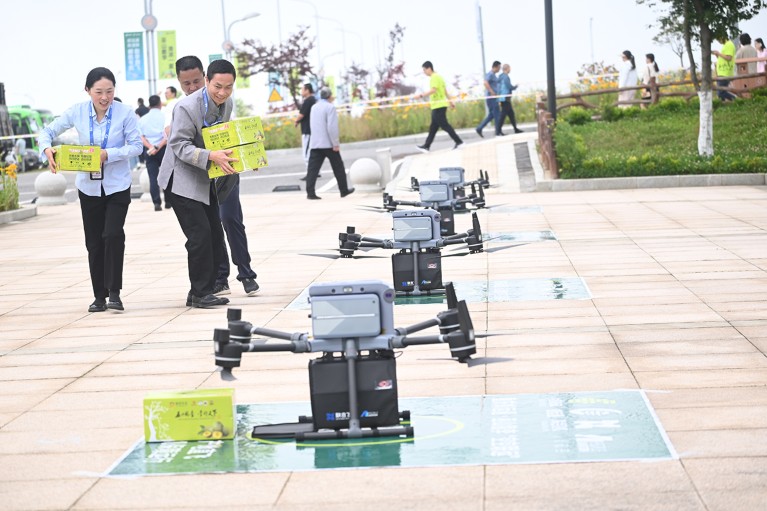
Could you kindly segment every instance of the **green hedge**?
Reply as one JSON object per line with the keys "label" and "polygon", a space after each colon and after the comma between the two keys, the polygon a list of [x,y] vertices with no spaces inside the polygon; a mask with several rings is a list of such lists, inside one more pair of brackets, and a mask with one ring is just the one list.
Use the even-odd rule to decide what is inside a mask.
{"label": "green hedge", "polygon": [[582,112],[563,114],[556,124],[554,138],[561,179],[698,174],[767,172],[767,90],[759,90],[752,99],[723,104],[719,100],[714,100],[714,158],[704,158],[697,155],[699,104],[696,97],[688,102],[681,99],[668,99],[646,109],[633,108],[621,109],[606,105],[600,112],[602,121],[592,122],[586,121]]}

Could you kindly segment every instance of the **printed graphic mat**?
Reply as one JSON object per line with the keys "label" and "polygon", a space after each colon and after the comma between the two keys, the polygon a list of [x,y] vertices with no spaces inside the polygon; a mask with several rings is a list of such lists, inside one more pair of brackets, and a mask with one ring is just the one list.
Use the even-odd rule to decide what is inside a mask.
{"label": "printed graphic mat", "polygon": [[310,415],[310,404],[306,402],[237,405],[238,430],[236,440],[225,441],[171,442],[148,444],[140,441],[107,472],[111,476],[124,476],[231,472],[298,471],[360,467],[417,467],[503,464],[660,460],[677,459],[676,453],[643,391],[622,390],[617,391],[539,394],[468,396],[400,399],[400,410],[410,410],[415,433],[413,438],[394,438],[313,441],[263,440],[250,438],[253,425],[296,421],[299,415]]}

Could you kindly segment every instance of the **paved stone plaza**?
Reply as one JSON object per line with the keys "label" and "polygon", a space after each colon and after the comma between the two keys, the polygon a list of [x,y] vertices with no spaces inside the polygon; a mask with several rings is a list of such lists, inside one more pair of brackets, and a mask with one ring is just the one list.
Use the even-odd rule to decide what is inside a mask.
{"label": "paved stone plaza", "polygon": [[[106,477],[107,471],[143,436],[142,397],[149,391],[233,386],[238,403],[308,402],[307,354],[245,354],[235,382],[223,382],[214,368],[212,330],[225,325],[225,311],[185,308],[188,285],[184,239],[173,212],[134,200],[126,219],[125,312],[86,313],[92,298],[78,204],[40,208],[36,217],[0,226],[0,509],[17,510],[295,510],[328,511],[365,509],[503,511],[516,509],[767,510],[767,186],[708,186],[521,193],[513,144],[533,140],[527,133],[408,158],[399,169],[396,195],[417,197],[404,189],[412,177],[436,179],[439,166],[463,166],[471,179],[482,167],[495,185],[486,191],[489,208],[478,212],[485,233],[552,232],[552,238],[490,241],[487,246],[509,245],[502,250],[443,260],[443,279],[458,282],[564,278],[583,279],[591,298],[469,302],[476,332],[497,334],[479,339],[478,357],[507,358],[505,362],[469,367],[448,360],[446,346],[410,347],[397,359],[400,397],[407,398],[643,390],[676,454],[659,462],[623,461],[435,466],[153,476],[129,478]],[[262,292],[247,298],[238,282],[231,281],[231,305],[242,308],[244,320],[278,330],[308,331],[307,311],[287,307],[310,283],[351,279],[391,280],[391,251],[375,250],[382,258],[347,260],[305,256],[336,246],[338,233],[353,224],[359,233],[390,233],[391,217],[358,206],[380,206],[381,194],[356,194],[341,200],[335,190],[322,193],[323,201],[307,201],[303,192],[242,196],[253,263]],[[398,327],[430,318],[445,307],[440,304],[396,305],[395,320]],[[469,229],[469,215],[456,215],[457,229]]]}

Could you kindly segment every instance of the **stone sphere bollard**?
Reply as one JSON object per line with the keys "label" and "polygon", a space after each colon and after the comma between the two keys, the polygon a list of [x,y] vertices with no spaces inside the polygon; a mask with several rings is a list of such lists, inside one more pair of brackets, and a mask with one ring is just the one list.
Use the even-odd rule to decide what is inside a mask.
{"label": "stone sphere bollard", "polygon": [[139,181],[142,192],[140,199],[141,202],[152,202],[150,191],[150,181],[146,167],[141,170]]}
{"label": "stone sphere bollard", "polygon": [[67,181],[63,174],[59,173],[54,173],[47,171],[39,174],[35,180],[34,187],[38,197],[36,203],[39,206],[61,205],[68,204],[65,195],[67,187]]}
{"label": "stone sphere bollard", "polygon": [[360,158],[351,165],[349,173],[350,179],[354,187],[359,191],[379,191],[381,188],[381,178],[382,176],[381,167],[378,162],[370,158]]}

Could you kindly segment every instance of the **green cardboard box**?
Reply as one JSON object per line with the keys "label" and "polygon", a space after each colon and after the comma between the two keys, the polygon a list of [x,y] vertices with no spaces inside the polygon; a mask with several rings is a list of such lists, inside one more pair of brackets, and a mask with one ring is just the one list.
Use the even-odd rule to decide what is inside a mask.
{"label": "green cardboard box", "polygon": [[146,395],[143,402],[145,442],[205,440],[221,440],[234,438],[235,430],[234,389],[222,388],[220,389],[202,389],[187,391],[163,392],[154,392]]}
{"label": "green cardboard box", "polygon": [[74,171],[97,172],[101,170],[101,163],[100,156],[101,148],[98,146],[61,145],[58,145],[53,147],[55,151],[54,157],[58,170],[65,171]]}
{"label": "green cardboard box", "polygon": [[234,148],[234,147],[258,142],[263,143],[265,138],[260,117],[250,117],[232,120],[212,126],[203,128],[202,133],[206,149],[213,150]]}
{"label": "green cardboard box", "polygon": [[[259,168],[267,166],[267,161],[266,152],[263,143],[254,143],[230,148],[233,151],[230,158],[235,158],[239,161],[231,162],[232,167],[238,172],[242,172],[248,170],[255,170]],[[214,178],[224,176],[225,174],[221,167],[212,162],[209,171],[209,177]]]}

